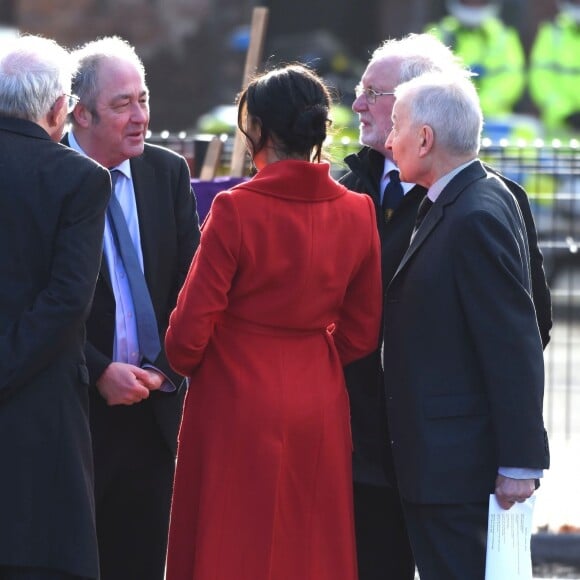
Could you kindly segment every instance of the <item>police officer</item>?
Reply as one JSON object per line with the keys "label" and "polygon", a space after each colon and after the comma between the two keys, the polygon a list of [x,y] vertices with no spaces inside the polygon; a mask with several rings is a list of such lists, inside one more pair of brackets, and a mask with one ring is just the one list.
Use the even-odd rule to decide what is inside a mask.
{"label": "police officer", "polygon": [[449,14],[439,22],[428,26],[426,30],[452,49],[477,76],[473,79],[477,87],[483,112],[485,117],[502,117],[512,112],[515,105],[522,96],[525,86],[525,58],[523,48],[517,32],[514,28],[505,25],[499,18],[500,6],[499,1],[477,0],[447,0],[446,4]]}
{"label": "police officer", "polygon": [[558,137],[580,133],[580,92],[578,88],[580,81],[580,64],[578,58],[580,54],[580,0],[558,1],[559,10],[553,22],[545,22],[541,24],[532,47],[530,59],[529,92],[533,101],[539,109],[548,136]]}

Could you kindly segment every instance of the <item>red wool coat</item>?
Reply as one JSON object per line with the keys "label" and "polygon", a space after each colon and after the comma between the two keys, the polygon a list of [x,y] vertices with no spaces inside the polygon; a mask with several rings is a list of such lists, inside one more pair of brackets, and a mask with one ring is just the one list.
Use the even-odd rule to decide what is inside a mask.
{"label": "red wool coat", "polygon": [[357,575],[353,528],[349,411],[342,366],[373,351],[377,345],[381,308],[380,252],[373,205],[369,197],[350,192],[330,178],[328,165],[296,161],[282,161],[266,166],[253,179],[217,196],[202,230],[201,242],[174,311],[166,337],[166,353],[174,370],[191,378],[180,433],[168,555],[167,580],[355,580]]}

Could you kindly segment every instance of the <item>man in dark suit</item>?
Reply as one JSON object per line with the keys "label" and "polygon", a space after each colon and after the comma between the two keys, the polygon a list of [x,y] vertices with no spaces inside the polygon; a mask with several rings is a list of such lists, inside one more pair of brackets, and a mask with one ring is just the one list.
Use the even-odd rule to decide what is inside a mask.
{"label": "man in dark suit", "polygon": [[93,494],[93,469],[88,412],[88,375],[84,353],[85,327],[101,258],[104,214],[111,191],[109,174],[98,164],[59,144],[71,101],[71,76],[74,66],[69,54],[52,40],[31,36],[4,42],[0,54],[0,330],[0,454],[2,469],[0,480],[0,579],[5,580],[74,580],[99,578]]}
{"label": "man in dark suit", "polygon": [[385,294],[384,354],[387,407],[394,464],[411,544],[421,580],[484,579],[489,495],[493,493],[503,510],[530,497],[549,462],[548,444],[542,417],[544,377],[542,344],[533,303],[529,253],[524,222],[517,201],[499,178],[486,170],[477,157],[483,120],[476,90],[467,78],[429,73],[396,87],[392,130],[386,142],[400,170],[402,179],[419,183],[429,191],[420,206],[411,242]]}
{"label": "man in dark suit", "polygon": [[[102,580],[163,580],[165,555],[177,436],[185,387],[181,378],[170,369],[162,348],[167,323],[199,239],[199,228],[188,168],[184,159],[171,151],[144,143],[149,120],[149,97],[142,63],[131,46],[120,38],[111,37],[88,43],[74,53],[80,65],[73,87],[80,99],[74,111],[73,128],[66,140],[67,144],[113,170],[115,186],[105,225],[104,257],[87,326],[88,340],[86,350],[91,386],[91,425],[95,458],[95,482],[97,527]],[[151,355],[150,339],[141,332],[146,316],[140,311],[143,298],[150,299],[156,347]],[[127,255],[129,249],[137,262],[143,288],[138,290]],[[120,209],[128,241],[124,241],[114,214],[113,199]]]}
{"label": "man in dark suit", "polygon": [[[360,119],[360,141],[364,146],[361,151],[345,158],[349,171],[339,180],[350,189],[368,194],[374,200],[382,248],[382,273],[384,290],[388,286],[409,243],[418,207],[426,192],[421,185],[402,183],[402,198],[395,204],[383,203],[383,192],[389,181],[390,172],[397,169],[390,151],[385,149],[385,139],[392,127],[391,115],[394,102],[393,90],[400,83],[430,71],[454,71],[458,74],[468,74],[450,50],[429,34],[412,34],[400,39],[387,40],[374,52],[357,88],[357,97],[352,106]],[[380,349],[382,338],[375,353],[346,367],[345,374],[350,398],[354,453],[353,459],[355,519],[359,573],[360,580],[411,580],[414,576],[415,567],[408,539],[395,479],[389,441],[384,398],[384,383]],[[544,343],[548,343],[551,324],[551,300],[545,277],[533,219],[525,191],[515,183],[502,177],[517,199],[525,220],[532,261],[533,293],[539,325]]]}

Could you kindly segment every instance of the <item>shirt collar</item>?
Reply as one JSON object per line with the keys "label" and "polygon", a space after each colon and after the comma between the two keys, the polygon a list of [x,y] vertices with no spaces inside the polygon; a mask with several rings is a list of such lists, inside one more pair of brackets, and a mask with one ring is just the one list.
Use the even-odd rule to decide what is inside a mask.
{"label": "shirt collar", "polygon": [[[130,160],[126,159],[115,167],[107,168],[110,170],[117,170],[124,175],[127,179],[132,179]],[[85,156],[89,157],[79,144],[75,137],[73,132],[69,131],[68,137],[69,147],[75,150]]]}
{"label": "shirt collar", "polygon": [[130,161],[131,160],[127,159],[114,167],[110,168],[110,170],[117,170],[125,176],[126,178],[131,179],[131,172]]}
{"label": "shirt collar", "polygon": [[432,184],[427,193],[427,197],[433,202],[435,202],[443,190],[456,175],[464,169],[475,161],[475,159],[473,159],[457,167],[440,178],[436,182]]}

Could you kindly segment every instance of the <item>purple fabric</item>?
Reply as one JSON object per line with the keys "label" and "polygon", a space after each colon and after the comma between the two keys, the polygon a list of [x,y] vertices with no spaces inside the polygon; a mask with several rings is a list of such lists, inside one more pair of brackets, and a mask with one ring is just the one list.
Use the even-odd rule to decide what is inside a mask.
{"label": "purple fabric", "polygon": [[196,197],[197,207],[200,223],[202,223],[210,209],[214,197],[221,191],[229,189],[239,183],[248,179],[247,177],[231,177],[226,176],[222,177],[217,177],[209,181],[195,178],[191,180],[192,187]]}

